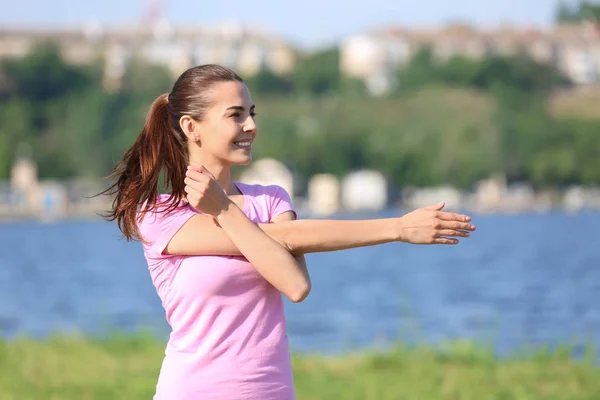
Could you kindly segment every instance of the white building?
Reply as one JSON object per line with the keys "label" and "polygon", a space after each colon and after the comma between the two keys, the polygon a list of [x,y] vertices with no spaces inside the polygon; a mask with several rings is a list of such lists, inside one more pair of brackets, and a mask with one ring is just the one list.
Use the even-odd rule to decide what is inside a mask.
{"label": "white building", "polygon": [[340,182],[334,175],[328,174],[318,174],[310,178],[308,186],[308,206],[311,212],[316,215],[331,215],[338,211],[340,207]]}
{"label": "white building", "polygon": [[388,184],[386,179],[380,172],[371,170],[359,170],[351,173],[344,177],[341,186],[342,204],[345,209],[351,211],[379,211],[383,209],[387,206],[388,198]]}
{"label": "white building", "polygon": [[104,59],[107,84],[112,87],[122,77],[128,63],[134,57],[139,57],[168,68],[175,77],[191,66],[208,63],[218,63],[233,68],[243,76],[252,76],[261,69],[265,68],[279,74],[289,73],[295,64],[296,52],[288,43],[272,34],[238,24],[213,28],[203,28],[171,25],[165,21],[152,25],[135,25],[113,28],[105,28],[95,22],[79,28],[49,29],[25,28],[14,29],[0,28],[0,58],[17,57],[25,56],[39,43],[53,43],[58,45],[65,60],[75,64],[85,64],[100,59]]}
{"label": "white building", "polygon": [[249,184],[272,185],[277,185],[285,189],[291,198],[293,199],[294,195],[294,178],[290,170],[281,162],[277,160],[268,158],[264,158],[253,162],[250,166],[244,167],[244,169],[240,175],[240,181]]}
{"label": "white building", "polygon": [[509,56],[524,52],[540,62],[548,63],[556,67],[577,84],[592,84],[600,82],[600,24],[588,22],[583,24],[559,25],[547,30],[536,30],[525,27],[501,27],[484,30],[477,29],[462,25],[452,25],[430,29],[401,29],[397,28],[381,29],[350,36],[344,40],[340,46],[340,68],[342,73],[350,77],[363,79],[367,85],[372,84],[371,93],[376,95],[385,93],[393,89],[396,83],[393,79],[397,70],[407,63],[417,51],[425,47],[430,48],[436,60],[444,61],[454,56],[461,56],[476,59],[493,54]]}

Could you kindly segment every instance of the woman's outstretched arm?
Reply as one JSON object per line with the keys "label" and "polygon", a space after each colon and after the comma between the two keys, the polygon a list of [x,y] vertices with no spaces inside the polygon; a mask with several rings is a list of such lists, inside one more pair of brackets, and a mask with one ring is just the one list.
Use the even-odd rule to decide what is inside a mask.
{"label": "woman's outstretched arm", "polygon": [[[401,217],[365,220],[299,220],[280,222],[276,224],[255,224],[264,232],[294,255],[332,251],[369,246],[392,242],[402,242],[416,244],[458,244],[456,237],[468,237],[475,228],[470,222],[470,216],[442,211],[443,204],[433,206],[418,209]],[[241,255],[240,251],[216,220],[206,215],[196,215],[189,220],[167,246],[166,252],[170,254],[193,255]]]}

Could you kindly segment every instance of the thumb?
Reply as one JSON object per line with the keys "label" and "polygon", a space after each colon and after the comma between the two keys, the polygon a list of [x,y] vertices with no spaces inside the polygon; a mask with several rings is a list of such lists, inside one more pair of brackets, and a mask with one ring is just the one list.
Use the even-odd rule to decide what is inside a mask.
{"label": "thumb", "polygon": [[445,202],[442,201],[434,205],[428,206],[423,209],[427,210],[431,210],[438,211],[442,209],[445,205]]}

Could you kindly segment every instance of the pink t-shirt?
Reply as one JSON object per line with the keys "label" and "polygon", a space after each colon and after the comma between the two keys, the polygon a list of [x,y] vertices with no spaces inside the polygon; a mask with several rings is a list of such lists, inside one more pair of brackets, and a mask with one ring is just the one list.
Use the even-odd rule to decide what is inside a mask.
{"label": "pink t-shirt", "polygon": [[[199,213],[183,201],[178,208],[169,213],[148,213],[139,224],[140,235],[150,244],[143,246],[151,277],[166,313],[166,319],[172,328],[156,389],[155,400],[231,400],[290,400],[295,398],[282,294],[264,279],[244,257],[224,256],[175,256],[162,254],[168,243],[189,218]],[[279,186],[248,185],[235,182],[245,198],[244,213],[255,223],[268,223],[276,216],[287,211],[293,211],[289,195]],[[159,203],[167,199],[168,195],[159,195]]]}

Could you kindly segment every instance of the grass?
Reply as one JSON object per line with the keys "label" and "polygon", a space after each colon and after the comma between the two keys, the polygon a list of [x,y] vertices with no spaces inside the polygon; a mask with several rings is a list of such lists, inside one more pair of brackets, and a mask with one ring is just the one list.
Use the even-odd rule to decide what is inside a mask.
{"label": "grass", "polygon": [[[600,398],[600,367],[594,364],[595,352],[589,347],[585,356],[576,360],[571,356],[573,348],[566,346],[554,351],[545,350],[525,351],[511,357],[498,359],[491,350],[468,342],[457,341],[436,349],[426,347],[414,348],[398,345],[383,351],[370,350],[336,356],[292,354],[298,400],[345,399],[375,400],[430,399],[466,400],[505,399],[532,399],[579,400]],[[32,400],[151,399],[164,351],[164,343],[147,334],[140,333],[134,336],[114,335],[108,338],[96,339],[71,336],[58,336],[39,341],[25,338],[0,342],[0,400]]]}
{"label": "grass", "polygon": [[598,105],[600,101],[600,87],[596,86],[590,87],[583,87],[564,92],[559,92],[552,96],[550,103],[550,109],[554,116],[571,118],[600,119],[600,109]]}

